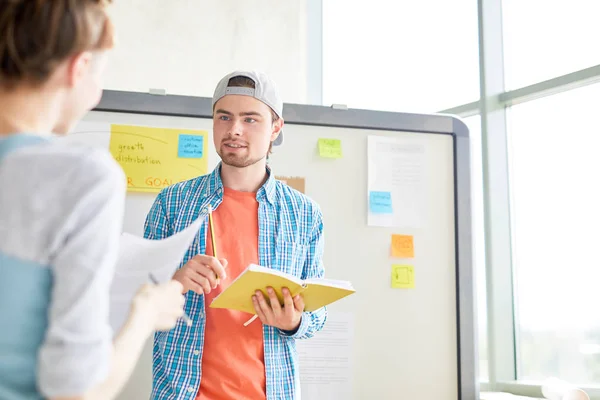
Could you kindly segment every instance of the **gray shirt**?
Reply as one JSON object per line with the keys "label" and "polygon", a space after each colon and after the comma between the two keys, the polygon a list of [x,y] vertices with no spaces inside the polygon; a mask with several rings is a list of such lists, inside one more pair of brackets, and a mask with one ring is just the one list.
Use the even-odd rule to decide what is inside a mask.
{"label": "gray shirt", "polygon": [[[5,263],[0,270],[9,271],[24,265],[34,265],[40,269],[49,269],[51,280],[46,329],[37,353],[37,384],[40,394],[45,397],[54,397],[80,395],[106,378],[109,369],[113,334],[109,324],[109,291],[116,261],[123,218],[126,183],[122,170],[107,151],[51,141],[46,143],[23,147],[9,154],[0,161],[0,262]],[[30,317],[24,311],[19,315],[20,300],[15,298],[11,308],[21,319]],[[7,282],[7,278],[0,276],[0,282],[11,285],[16,294],[22,282]],[[0,315],[1,325],[12,323],[4,318]],[[36,293],[21,293],[24,300]]]}

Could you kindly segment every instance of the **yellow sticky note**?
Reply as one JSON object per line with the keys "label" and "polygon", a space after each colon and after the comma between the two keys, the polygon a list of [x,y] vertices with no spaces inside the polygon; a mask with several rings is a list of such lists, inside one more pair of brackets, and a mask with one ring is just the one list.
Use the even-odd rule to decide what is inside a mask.
{"label": "yellow sticky note", "polygon": [[391,249],[392,257],[399,258],[414,258],[414,240],[412,235],[408,235],[392,234]]}
{"label": "yellow sticky note", "polygon": [[391,284],[393,288],[398,288],[409,289],[415,287],[414,272],[414,267],[406,265],[392,265]]}
{"label": "yellow sticky note", "polygon": [[144,192],[158,192],[162,189],[178,182],[206,174],[208,167],[207,158],[208,132],[197,130],[162,128],[122,125],[111,125],[110,152],[123,169],[127,177],[127,186],[129,191]]}
{"label": "yellow sticky note", "polygon": [[319,156],[326,158],[342,158],[342,153],[341,140],[337,139],[327,139],[322,138],[318,140]]}

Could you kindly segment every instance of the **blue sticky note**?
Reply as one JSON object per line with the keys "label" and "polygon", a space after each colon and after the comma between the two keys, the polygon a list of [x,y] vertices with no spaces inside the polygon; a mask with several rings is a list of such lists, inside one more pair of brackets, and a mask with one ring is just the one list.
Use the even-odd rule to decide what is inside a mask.
{"label": "blue sticky note", "polygon": [[393,214],[391,194],[392,193],[388,192],[371,191],[369,195],[369,205],[371,213],[380,214]]}
{"label": "blue sticky note", "polygon": [[204,139],[204,135],[179,134],[178,143],[178,158],[203,158]]}

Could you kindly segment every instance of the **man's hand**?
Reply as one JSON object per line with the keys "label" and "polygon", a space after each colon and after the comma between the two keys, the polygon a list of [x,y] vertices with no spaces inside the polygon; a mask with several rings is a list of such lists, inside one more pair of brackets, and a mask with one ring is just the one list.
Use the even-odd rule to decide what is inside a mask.
{"label": "man's hand", "polygon": [[200,295],[210,293],[212,289],[216,288],[218,284],[218,278],[223,279],[226,277],[225,269],[227,265],[227,259],[218,259],[210,256],[202,255],[196,255],[174,274],[173,279],[180,282],[183,286],[182,294],[184,294],[191,290]]}
{"label": "man's hand", "polygon": [[305,306],[302,296],[296,295],[293,299],[288,288],[282,288],[284,304],[282,308],[274,290],[268,286],[267,291],[270,304],[268,303],[260,290],[252,297],[253,304],[256,312],[263,324],[275,327],[285,331],[294,331],[299,327],[302,315]]}

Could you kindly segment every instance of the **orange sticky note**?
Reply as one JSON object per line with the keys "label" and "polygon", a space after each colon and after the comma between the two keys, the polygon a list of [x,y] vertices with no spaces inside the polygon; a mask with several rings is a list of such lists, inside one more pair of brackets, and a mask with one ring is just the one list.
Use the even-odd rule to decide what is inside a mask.
{"label": "orange sticky note", "polygon": [[391,249],[392,257],[399,258],[414,258],[414,241],[412,235],[406,235],[392,234]]}

